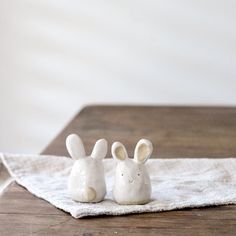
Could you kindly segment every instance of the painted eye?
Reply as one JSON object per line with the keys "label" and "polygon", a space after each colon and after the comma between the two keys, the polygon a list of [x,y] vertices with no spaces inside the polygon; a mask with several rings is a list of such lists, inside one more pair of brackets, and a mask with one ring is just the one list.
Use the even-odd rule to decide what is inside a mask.
{"label": "painted eye", "polygon": [[138,173],[138,176],[140,176],[140,173]]}
{"label": "painted eye", "polygon": [[121,176],[125,175],[123,174],[122,172]]}

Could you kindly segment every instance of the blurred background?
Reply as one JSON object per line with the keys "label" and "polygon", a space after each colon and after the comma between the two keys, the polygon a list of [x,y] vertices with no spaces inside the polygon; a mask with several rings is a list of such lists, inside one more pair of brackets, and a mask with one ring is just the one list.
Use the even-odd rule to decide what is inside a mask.
{"label": "blurred background", "polygon": [[22,0],[0,0],[0,106],[1,110],[0,121],[0,152],[39,153],[48,143],[82,107],[88,104],[137,104],[160,105],[209,105],[236,106],[236,1],[232,0],[124,0],[90,0],[78,1],[42,0],[38,1]]}

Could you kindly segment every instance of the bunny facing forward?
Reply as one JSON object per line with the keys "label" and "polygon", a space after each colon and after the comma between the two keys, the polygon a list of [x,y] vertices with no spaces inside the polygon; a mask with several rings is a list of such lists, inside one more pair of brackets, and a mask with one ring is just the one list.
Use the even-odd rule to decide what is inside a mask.
{"label": "bunny facing forward", "polygon": [[151,184],[149,175],[145,165],[144,164],[152,153],[153,148],[150,140],[142,139],[137,143],[134,154],[134,159],[129,159],[126,149],[122,143],[118,142],[113,143],[112,148],[112,153],[113,157],[117,162],[115,177],[115,182],[113,190],[113,197],[115,201],[119,204],[125,204],[129,205],[134,204],[145,204],[149,202],[151,197]]}
{"label": "bunny facing forward", "polygon": [[102,159],[106,156],[107,152],[107,142],[104,138],[97,141],[90,156],[86,156],[83,143],[79,136],[75,134],[72,134],[67,137],[66,142],[66,146],[68,151],[70,155],[75,161],[70,174],[69,179],[68,188],[72,199],[76,201],[83,202],[99,202],[103,200],[106,193],[106,187],[104,173],[104,169]]}

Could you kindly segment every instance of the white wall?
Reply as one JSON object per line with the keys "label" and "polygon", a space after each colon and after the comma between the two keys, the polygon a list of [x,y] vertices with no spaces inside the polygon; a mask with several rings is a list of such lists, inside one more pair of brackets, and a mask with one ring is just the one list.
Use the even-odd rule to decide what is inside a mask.
{"label": "white wall", "polygon": [[54,1],[46,0],[35,1],[25,0],[1,0],[0,5],[0,103],[1,110],[0,123],[0,150],[4,152],[21,152],[28,153],[39,152],[61,129],[76,112],[83,106],[90,103],[162,104],[236,105],[236,2],[232,0],[191,0],[187,1],[173,0],[119,0]]}

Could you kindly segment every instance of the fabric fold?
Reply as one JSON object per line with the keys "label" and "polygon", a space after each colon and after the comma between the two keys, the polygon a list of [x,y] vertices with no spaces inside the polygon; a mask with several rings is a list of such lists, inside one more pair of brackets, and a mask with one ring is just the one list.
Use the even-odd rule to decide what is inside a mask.
{"label": "fabric fold", "polygon": [[74,162],[71,158],[59,156],[29,155],[1,154],[1,159],[4,166],[9,173],[12,179],[36,196],[45,200],[60,209],[71,214],[74,218],[79,218],[87,216],[110,215],[121,215],[135,213],[167,211],[176,209],[200,207],[213,205],[236,204],[236,158],[223,158],[219,159],[197,158],[157,159],[150,159],[146,164],[151,177],[152,187],[152,199],[149,204],[141,205],[118,205],[112,199],[112,189],[114,181],[115,163],[112,159],[105,159],[104,161],[107,189],[107,194],[104,201],[97,203],[81,203],[71,200],[67,190],[67,182],[70,171]]}

